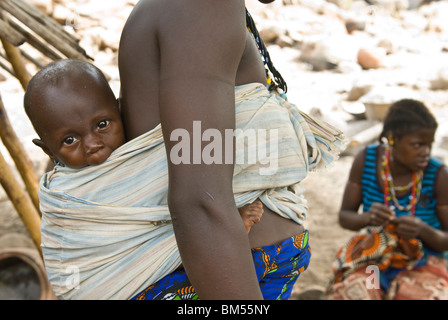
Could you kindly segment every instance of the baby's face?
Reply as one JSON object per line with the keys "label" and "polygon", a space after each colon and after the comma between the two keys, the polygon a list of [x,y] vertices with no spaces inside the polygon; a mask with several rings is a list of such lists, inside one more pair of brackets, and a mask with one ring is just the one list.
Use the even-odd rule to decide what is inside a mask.
{"label": "baby's face", "polygon": [[101,164],[109,157],[111,153],[125,142],[125,136],[118,106],[114,96],[106,93],[102,90],[98,90],[84,86],[77,90],[69,90],[62,93],[60,89],[49,89],[46,100],[50,106],[51,111],[45,120],[41,118],[41,122],[45,122],[44,131],[41,138],[51,152],[54,159],[71,168],[82,168],[88,166]]}

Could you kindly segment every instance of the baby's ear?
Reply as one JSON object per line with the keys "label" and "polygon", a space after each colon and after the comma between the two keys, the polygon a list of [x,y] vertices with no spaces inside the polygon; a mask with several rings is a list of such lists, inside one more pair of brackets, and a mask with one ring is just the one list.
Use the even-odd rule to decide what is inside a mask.
{"label": "baby's ear", "polygon": [[54,156],[52,152],[51,151],[42,140],[38,139],[33,139],[32,141],[35,145],[39,147],[53,160],[54,160]]}

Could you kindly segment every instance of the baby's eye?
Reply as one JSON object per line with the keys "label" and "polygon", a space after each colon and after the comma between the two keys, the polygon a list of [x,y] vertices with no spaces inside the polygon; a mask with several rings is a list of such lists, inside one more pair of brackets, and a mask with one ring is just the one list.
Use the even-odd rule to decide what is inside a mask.
{"label": "baby's eye", "polygon": [[100,121],[97,126],[98,126],[99,129],[103,129],[107,127],[109,125],[110,121],[108,120],[102,120],[104,121]]}
{"label": "baby's eye", "polygon": [[67,137],[66,139],[65,137],[64,144],[69,145],[73,144],[76,140],[76,138],[72,137]]}

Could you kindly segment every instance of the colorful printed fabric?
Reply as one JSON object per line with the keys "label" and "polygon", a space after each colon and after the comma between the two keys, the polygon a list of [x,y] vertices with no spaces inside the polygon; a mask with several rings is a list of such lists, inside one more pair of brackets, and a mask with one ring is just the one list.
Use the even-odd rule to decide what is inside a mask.
{"label": "colorful printed fabric", "polygon": [[150,286],[131,299],[132,300],[198,300],[198,297],[186,274],[185,270],[181,268],[169,274],[154,284]]}
{"label": "colorful printed fabric", "polygon": [[448,300],[448,278],[447,263],[444,257],[428,256],[426,265],[410,270],[405,270],[398,274],[393,280],[388,291],[386,298],[393,300]]}
{"label": "colorful printed fabric", "polygon": [[291,295],[292,289],[300,274],[308,268],[311,256],[311,251],[308,240],[308,230],[298,235],[288,239],[279,245],[274,245],[268,246],[258,249],[252,249],[255,265],[257,275],[262,293],[265,300],[287,300]]}
{"label": "colorful printed fabric", "polygon": [[330,300],[383,300],[383,294],[381,288],[372,286],[368,288],[367,283],[371,283],[370,276],[371,278],[371,273],[366,271],[366,267],[364,267],[354,271],[346,277],[343,281],[335,283],[330,289],[327,293],[327,299]]}
{"label": "colorful printed fabric", "polygon": [[336,256],[336,260],[333,264],[333,271],[335,275],[335,283],[341,281],[350,274],[359,269],[364,268],[370,265],[376,265],[380,271],[384,271],[390,268],[401,269],[405,268],[409,269],[414,267],[423,256],[422,244],[420,240],[414,239],[406,240],[399,238],[396,234],[396,225],[389,224],[384,227],[368,227],[363,229],[352,237],[344,246],[339,249]]}
{"label": "colorful printed fabric", "polygon": [[[434,252],[429,249],[424,250],[421,240],[415,239],[403,240],[396,235],[396,225],[388,224],[384,228],[374,227],[366,228],[352,237],[344,247],[340,248],[337,254],[337,259],[333,265],[334,281],[328,293],[328,298],[334,300],[448,300],[448,279],[447,264],[444,256],[440,253]],[[372,269],[368,269],[369,266],[376,266],[378,270],[377,286],[373,287],[370,285],[372,280]]]}
{"label": "colorful printed fabric", "polygon": [[[300,234],[283,241],[280,245],[274,245],[253,249],[252,250],[257,276],[264,299],[277,300],[285,300],[290,298],[293,286],[300,274],[308,267],[311,255],[311,252],[308,240],[308,230]],[[131,300],[197,300],[198,298],[183,268],[168,275],[161,280],[144,290],[136,296]]]}
{"label": "colorful printed fabric", "polygon": [[397,274],[392,281],[388,290],[382,286],[385,274],[381,272],[380,277],[381,286],[367,286],[372,283],[371,276],[371,272],[366,272],[366,268],[360,268],[349,275],[341,282],[336,283],[331,289],[328,299],[335,300],[448,300],[448,276],[446,260],[442,257],[429,256],[426,264],[411,270],[405,270],[401,269],[393,272]]}

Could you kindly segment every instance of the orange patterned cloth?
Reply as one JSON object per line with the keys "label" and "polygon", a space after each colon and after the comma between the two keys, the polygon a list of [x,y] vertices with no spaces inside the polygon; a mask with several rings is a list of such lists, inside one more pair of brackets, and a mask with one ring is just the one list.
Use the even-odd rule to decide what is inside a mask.
{"label": "orange patterned cloth", "polygon": [[336,260],[333,265],[333,270],[335,274],[335,282],[339,282],[359,268],[371,265],[375,265],[382,271],[390,267],[411,269],[423,255],[422,242],[416,239],[405,240],[400,238],[396,235],[396,225],[389,224],[384,227],[368,227],[363,229],[349,240],[345,246],[341,247],[337,253]]}

